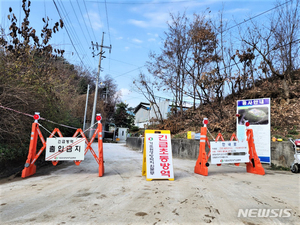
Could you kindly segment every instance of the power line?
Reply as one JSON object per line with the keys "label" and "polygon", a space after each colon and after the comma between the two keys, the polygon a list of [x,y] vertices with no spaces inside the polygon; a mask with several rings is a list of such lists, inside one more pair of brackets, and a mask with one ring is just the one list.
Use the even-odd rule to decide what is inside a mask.
{"label": "power line", "polygon": [[118,77],[123,76],[129,73],[144,67],[146,66],[141,66],[137,68],[130,71],[124,73],[120,75],[115,76],[114,78],[113,76],[114,79]]}
{"label": "power line", "polygon": [[91,41],[92,39],[90,33],[85,22],[85,20],[83,16],[83,14],[81,10],[81,8],[79,4],[78,0],[76,0],[77,2],[78,7],[84,22],[86,29],[88,33],[88,35],[90,39]]}
{"label": "power line", "polygon": [[[64,15],[65,21],[64,19],[65,27],[69,27],[69,30],[70,36],[74,37],[76,40],[76,41],[78,44],[80,51],[85,53],[84,47],[83,47],[81,42],[73,26],[71,25],[72,23],[66,10],[62,2],[60,4],[58,0],[59,7],[60,5],[61,10]],[[89,58],[88,57],[88,62],[91,66],[92,64]],[[81,55],[85,56],[86,54],[81,53]],[[84,64],[85,69],[89,71]],[[83,62],[84,57],[81,59]]]}
{"label": "power line", "polygon": [[[77,16],[76,16],[75,16],[80,27],[82,33],[87,43],[89,43],[86,37],[81,25]],[[72,3],[71,0],[69,0],[74,13],[76,15],[76,13]]]}
{"label": "power line", "polygon": [[300,39],[297,39],[297,40],[287,43],[278,47],[272,49],[272,50],[276,50],[282,47],[285,47],[286,46],[297,42],[300,41]]}
{"label": "power line", "polygon": [[[197,0],[183,0],[181,1],[168,1],[152,2],[153,1],[149,2],[134,1],[128,2],[130,1],[118,2],[113,2],[111,1],[107,3],[110,4],[121,4],[119,5],[125,4],[129,5],[140,4],[138,5],[147,4],[151,4],[155,5],[160,4],[169,4],[173,3],[171,4],[190,2],[197,2]],[[95,1],[91,0],[87,0],[88,2],[92,2],[96,3],[105,4],[106,2],[106,0],[103,2]]]}
{"label": "power line", "polygon": [[105,0],[105,4],[106,16],[108,30],[109,38],[110,45],[111,43],[110,31],[109,24],[108,16],[107,5],[106,0]]}
{"label": "power line", "polygon": [[[283,45],[277,47],[272,49],[273,50],[280,49],[278,48],[285,47],[286,46],[297,42],[300,41],[300,39],[298,39],[296,40]],[[224,70],[231,67],[237,65],[235,64],[237,63],[226,66],[223,68],[219,69],[219,71]],[[238,64],[241,63],[243,62],[238,62]],[[255,57],[258,56],[257,54]]]}
{"label": "power line", "polygon": [[120,62],[126,64],[137,67],[139,66],[129,63],[125,62],[120,60],[114,59],[111,58],[112,61]]}
{"label": "power line", "polygon": [[[110,30],[108,16],[108,12],[107,7],[106,0],[105,0],[105,4],[106,16],[107,26],[109,37],[109,43],[111,46],[111,41]],[[110,71],[110,63],[111,59],[109,54],[109,73]]]}
{"label": "power line", "polygon": [[[71,26],[72,23],[70,19],[68,14],[69,14],[66,10],[62,1],[63,0],[60,0],[60,3],[59,0],[58,1],[57,0],[58,4],[58,5],[60,8],[65,20],[64,21],[64,25],[69,27],[70,34],[72,35],[77,43],[79,43],[79,47],[83,47],[81,46],[80,45],[81,41],[80,43],[77,33],[75,31],[73,26]],[[81,51],[83,50],[82,48]]]}
{"label": "power line", "polygon": [[[176,3],[189,2],[187,1],[178,1],[174,2],[170,1],[160,2],[155,3],[147,2],[106,2],[106,0],[103,2],[96,1],[92,1],[86,0],[89,2],[105,3],[106,16],[108,29],[109,32],[109,23],[107,9],[107,4],[163,4],[172,3]],[[227,31],[233,28],[249,21],[262,15],[271,11],[288,3],[292,1],[290,0],[286,2],[276,6],[271,9],[265,11],[239,23],[225,30],[226,31]],[[125,75],[131,72],[141,68],[145,66],[143,66],[117,76],[115,78]],[[86,5],[84,0],[85,7],[87,11]],[[91,25],[90,17],[89,20],[89,21]],[[83,18],[82,11],[81,13],[81,14]],[[110,32],[109,34],[109,39],[110,37]],[[77,2],[78,4],[78,0],[77,0]],[[224,69],[227,67],[223,68]],[[131,44],[133,44],[132,42]],[[282,45],[281,47],[283,47]],[[115,61],[117,61],[116,59]],[[89,15],[88,16],[89,18]],[[110,40],[111,42],[111,39]]]}
{"label": "power line", "polygon": [[88,13],[86,5],[85,0],[84,1],[83,0],[84,4],[87,14],[88,18],[92,31],[93,35],[95,39],[96,40],[97,40],[95,36],[95,34],[93,28],[93,27],[90,20],[89,13]]}
{"label": "power line", "polygon": [[[229,29],[227,29],[222,32],[225,32],[229,30],[242,24],[247,22],[264,14],[271,11],[284,5],[292,1],[293,0],[289,0],[270,9],[256,15],[233,26],[228,28]],[[300,40],[299,38],[298,40],[296,40],[292,42],[286,44],[275,48],[272,50],[276,50],[277,49],[293,43],[295,43]],[[219,70],[224,70],[231,67],[237,65],[235,64],[231,64],[233,65],[229,65]],[[242,62],[237,62],[240,63]]]}
{"label": "power line", "polygon": [[[68,30],[66,26],[66,31],[69,38],[73,47],[74,48],[77,55],[80,60],[82,65],[85,66],[83,63],[83,62],[80,56],[79,55],[79,54],[72,40]],[[61,21],[62,19],[63,21],[62,16],[56,4],[55,0],[53,0],[53,2],[58,13],[61,19]]]}
{"label": "power line", "polygon": [[260,16],[273,10],[286,4],[292,1],[293,0],[290,0],[286,2],[278,5],[270,9],[256,15],[252,17],[237,24],[231,27],[230,27],[224,31],[222,32],[225,32],[233,28],[238,26],[251,20]]}
{"label": "power line", "polygon": [[[137,68],[124,73],[116,76],[112,78],[114,78],[114,79],[118,77],[123,76],[129,73],[144,67],[146,66],[141,66]],[[290,44],[295,43],[299,41],[300,41],[300,39],[298,39],[294,41],[278,47],[276,49],[283,47]],[[224,70],[230,67],[235,66],[235,64],[231,64],[233,65],[229,65],[219,70]],[[119,60],[112,59],[110,60],[121,62],[127,64],[132,65],[134,64],[130,64]]]}
{"label": "power line", "polygon": [[[290,0],[286,2],[276,6],[270,9],[256,15],[235,25],[231,27],[230,27],[224,31],[223,32],[227,31],[231,29],[249,21],[260,16],[269,12],[290,2],[293,0]],[[110,4],[163,4],[172,3],[176,3],[189,2],[187,1],[177,1],[175,2],[158,2],[154,3],[148,2],[107,2]],[[105,4],[107,20],[108,23],[107,8],[107,4],[106,0],[104,1],[106,2],[102,2],[96,1],[98,3],[103,3]],[[123,74],[117,76],[114,78],[121,76],[122,76],[130,72],[135,71],[133,70],[128,72],[127,72]],[[143,67],[138,67],[138,68],[134,70],[136,70]],[[135,43],[129,42],[130,44],[134,44]],[[95,2],[93,1],[88,1],[91,2]],[[222,69],[226,69],[226,66],[225,68]],[[124,41],[126,41],[125,39]],[[116,59],[115,61],[117,61]],[[108,26],[109,28],[109,25]]]}

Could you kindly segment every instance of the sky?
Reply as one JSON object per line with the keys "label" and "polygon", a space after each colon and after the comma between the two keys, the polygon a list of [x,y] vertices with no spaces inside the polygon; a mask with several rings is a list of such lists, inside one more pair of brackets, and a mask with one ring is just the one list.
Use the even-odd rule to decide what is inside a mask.
{"label": "sky", "polygon": [[[101,68],[100,77],[107,75],[113,78],[118,87],[118,90],[121,95],[121,100],[126,103],[130,107],[135,107],[141,102],[148,102],[142,95],[137,93],[133,87],[132,82],[141,72],[147,74],[147,69],[144,64],[149,60],[149,55],[150,51],[160,54],[164,37],[164,33],[168,30],[167,21],[170,21],[170,14],[185,13],[189,18],[195,13],[201,13],[208,9],[211,17],[216,17],[223,8],[224,18],[228,23],[229,27],[255,16],[268,10],[274,8],[276,2],[272,0],[193,0],[188,1],[178,0],[56,0],[31,0],[29,21],[31,26],[40,31],[43,25],[42,18],[48,15],[50,27],[62,17],[65,27],[53,36],[51,43],[54,47],[66,50],[64,56],[71,64],[80,65],[89,70],[97,71],[99,60],[99,56],[93,57],[92,46],[91,42],[101,44],[102,34],[105,33],[103,45],[107,47],[112,46],[110,54],[108,48],[103,48],[105,57],[101,62]],[[11,7],[17,18],[22,20],[24,16],[21,10],[22,0],[0,0],[0,16],[1,26],[5,29],[6,35],[8,32],[9,22],[7,18],[9,6]],[[157,92],[157,96],[169,99],[173,99],[170,93]],[[272,11],[257,17],[253,20],[263,21]],[[241,25],[246,27],[248,22]]]}

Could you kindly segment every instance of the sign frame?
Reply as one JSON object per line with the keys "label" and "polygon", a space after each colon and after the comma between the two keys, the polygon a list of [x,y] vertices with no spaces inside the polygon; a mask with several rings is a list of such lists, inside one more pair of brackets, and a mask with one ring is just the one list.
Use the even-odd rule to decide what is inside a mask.
{"label": "sign frame", "polygon": [[145,176],[147,181],[150,181],[154,179],[167,179],[173,181],[174,179],[173,163],[172,154],[171,138],[170,131],[163,130],[159,131],[155,130],[145,130],[144,140],[143,163],[142,175]]}
{"label": "sign frame", "polygon": [[75,161],[84,160],[85,150],[86,147],[85,138],[67,137],[56,137],[54,138],[47,138],[45,153],[45,160],[48,161]]}
{"label": "sign frame", "polygon": [[244,124],[247,119],[249,123],[249,126],[253,131],[255,139],[255,143],[257,154],[259,158],[262,163],[271,163],[271,98],[260,98],[258,99],[251,99],[237,100],[237,113],[239,116],[236,122],[237,132],[237,136],[238,140],[242,141],[246,141],[246,127]]}
{"label": "sign frame", "polygon": [[234,163],[248,163],[249,161],[249,157],[248,142],[246,141],[241,141],[243,142],[237,141],[222,141],[220,142],[212,141],[210,142],[211,150],[211,164],[215,164]]}

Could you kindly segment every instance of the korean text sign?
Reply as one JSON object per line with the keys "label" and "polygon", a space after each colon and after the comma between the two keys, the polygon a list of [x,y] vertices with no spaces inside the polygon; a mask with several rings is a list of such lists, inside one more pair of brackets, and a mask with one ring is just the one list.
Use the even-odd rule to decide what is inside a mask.
{"label": "korean text sign", "polygon": [[58,137],[56,138],[47,138],[46,147],[46,153],[45,160],[48,161],[53,161],[78,160],[84,160],[85,144],[85,140],[84,138],[62,137]]}
{"label": "korean text sign", "polygon": [[249,162],[248,146],[248,142],[246,141],[241,142],[235,141],[224,141],[220,142],[210,142],[211,148],[211,164],[235,163],[238,163]]}
{"label": "korean text sign", "polygon": [[146,133],[145,137],[146,151],[146,159],[147,173],[146,175],[147,179],[167,179],[171,180],[174,179],[172,156],[171,139],[170,134],[147,133]]}

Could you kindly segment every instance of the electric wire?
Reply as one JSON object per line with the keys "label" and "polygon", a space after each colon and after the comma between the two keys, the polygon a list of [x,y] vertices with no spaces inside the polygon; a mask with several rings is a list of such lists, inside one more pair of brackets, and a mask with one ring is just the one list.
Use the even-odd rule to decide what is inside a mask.
{"label": "electric wire", "polygon": [[[61,8],[61,12],[66,20],[64,20],[66,27],[69,27],[69,31],[72,37],[74,37],[75,40],[78,44],[79,51],[78,52],[80,51],[80,55],[82,55],[82,63],[85,56],[87,56],[85,52],[86,52],[83,47],[81,41],[80,41],[78,36],[74,29],[75,28],[71,25],[72,23],[66,10],[64,6],[62,0],[60,4],[58,0],[59,7]],[[88,57],[87,63],[88,61],[88,64],[92,65],[91,61]],[[90,72],[89,68],[88,70],[86,66],[86,65],[83,65],[83,67]]]}
{"label": "electric wire", "polygon": [[[107,7],[106,0],[105,1],[105,7],[106,15],[107,27],[109,38],[109,42],[111,47],[111,41],[110,30],[108,16],[108,12]],[[111,59],[109,54],[109,56],[109,74],[110,72],[110,65]]]}
{"label": "electric wire", "polygon": [[[154,1],[148,2],[143,2],[139,1],[133,2],[135,1],[128,2],[130,1],[118,2],[113,2],[111,1],[107,3],[109,4],[118,4],[123,5],[121,4],[128,5],[134,5],[151,4],[156,5],[161,4],[182,3],[186,2],[190,3],[188,2],[197,2],[197,0],[184,0],[180,1],[166,1],[152,2]],[[87,0],[87,2],[92,2],[96,3],[105,4],[106,1],[102,2],[91,0]]]}
{"label": "electric wire", "polygon": [[83,14],[81,10],[81,8],[79,4],[78,0],[76,0],[77,2],[78,7],[83,20],[87,31],[88,33],[88,37],[89,35],[90,40],[92,40],[92,38],[90,34],[89,30],[86,24],[85,20],[83,16]]}
{"label": "electric wire", "polygon": [[114,78],[114,79],[118,77],[123,76],[129,73],[142,68],[146,66],[141,66],[137,68],[124,73],[116,76],[112,78]]}
{"label": "electric wire", "polygon": [[[300,41],[300,39],[298,39],[296,40],[283,45],[277,47],[272,49],[273,50],[280,49],[278,48],[285,47],[286,46],[297,42]],[[237,64],[232,64],[230,65],[229,65],[223,68],[219,69],[219,71],[224,70],[231,67],[236,65]],[[242,63],[243,62],[238,62],[238,64]],[[258,56],[257,54],[255,57]]]}
{"label": "electric wire", "polygon": [[225,32],[235,27],[240,26],[240,25],[249,21],[260,16],[269,12],[286,4],[292,1],[293,0],[288,0],[290,1],[287,1],[272,8],[268,10],[264,11],[263,12],[256,15],[239,23],[224,30],[223,32]]}
{"label": "electric wire", "polygon": [[96,40],[97,40],[95,35],[91,21],[89,15],[86,5],[85,0],[83,0],[84,5],[85,7],[85,11],[86,9],[88,19],[92,30],[93,35],[95,39]]}
{"label": "electric wire", "polygon": [[[82,65],[85,67],[85,66],[80,56],[79,55],[79,54],[75,46],[71,37],[67,28],[66,26],[66,31],[68,36],[75,51],[77,55],[80,60]],[[55,1],[56,0],[53,0],[53,2],[58,13],[61,19],[62,21],[63,19],[63,18],[61,14]]]}
{"label": "electric wire", "polygon": [[107,26],[109,37],[109,42],[111,45],[111,40],[110,31],[109,22],[108,15],[107,4],[106,0],[105,1],[105,6],[106,16]]}
{"label": "electric wire", "polygon": [[[60,4],[61,9],[65,16],[66,20],[65,20],[67,25],[68,25],[70,29],[69,29],[72,34],[72,35],[77,43],[78,43],[78,47],[79,47],[81,52],[85,52],[80,40],[75,30],[74,31],[74,26],[71,26],[72,23],[66,10],[64,6],[62,0]],[[83,55],[85,55],[84,53]]]}
{"label": "electric wire", "polygon": [[[80,23],[78,18],[79,17],[75,16],[80,27],[82,33],[87,43],[89,43],[82,28],[81,23]],[[74,13],[76,15],[76,13],[73,5],[71,0],[69,0],[70,3]]]}
{"label": "electric wire", "polygon": [[[75,41],[73,42],[76,43],[80,43],[78,36],[77,37],[75,30],[74,32],[74,27],[69,24],[72,24],[68,15],[67,11],[66,11],[64,6],[62,2],[60,4],[59,0],[58,1],[58,3],[57,1],[59,7],[60,7],[62,15],[63,15],[64,20],[64,24],[66,28],[68,27],[70,35],[71,36],[73,37]],[[80,55],[82,55],[83,47],[79,44],[78,47],[78,54],[79,52],[80,50]],[[82,59],[82,63],[83,61],[84,56]],[[81,65],[84,66],[86,65]]]}
{"label": "electric wire", "polygon": [[[288,3],[292,1],[293,0],[289,0],[270,9],[256,15],[235,25],[228,28],[223,31],[224,32],[225,32],[238,26],[251,20],[267,13]],[[187,1],[178,1],[174,2],[159,2],[155,3],[147,2],[122,2],[109,2],[109,4],[159,4],[172,3],[176,3],[189,2]],[[106,1],[104,2],[102,2],[96,1],[98,3],[102,3],[106,4]],[[95,1],[90,1],[90,2],[94,2]],[[233,65],[228,66],[229,67]],[[135,43],[130,43],[133,44]],[[121,74],[120,76],[122,76]]]}
{"label": "electric wire", "polygon": [[120,62],[126,64],[137,67],[139,67],[139,66],[129,63],[125,62],[120,60],[114,59],[111,58],[112,61]]}
{"label": "electric wire", "polygon": [[[240,26],[240,25],[249,21],[260,16],[269,12],[277,8],[286,4],[292,1],[288,1],[279,5],[254,16],[235,25],[228,28],[224,30],[224,32],[234,28],[235,27]],[[109,27],[107,9],[107,4],[119,4],[117,3],[109,2],[107,3],[106,0],[103,2],[98,2],[97,0],[97,3],[104,3],[105,5],[107,22],[108,30],[109,32]],[[85,65],[82,60],[79,56],[79,53],[78,53],[70,36],[67,29],[66,30],[71,42],[81,62],[81,64],[85,66]],[[300,39],[298,39],[296,40],[280,46],[275,48],[277,49],[281,47],[284,47],[290,44],[295,43],[298,41],[300,41]],[[126,72],[120,75],[117,75],[115,78],[125,75],[131,72],[139,69],[145,66],[142,66],[128,72]],[[121,4],[152,4],[150,3],[133,3],[128,2],[124,3],[119,3]],[[231,66],[234,66],[235,64],[222,68],[225,69]],[[58,12],[60,14],[58,10],[54,0],[53,1]],[[186,1],[178,1],[175,3],[182,2],[188,2]],[[164,2],[167,3],[172,3],[170,2]],[[109,34],[109,39],[110,37],[110,32]],[[81,13],[82,17],[84,16]],[[91,2],[93,1],[89,1],[87,2]],[[86,25],[86,28],[88,31],[87,27]],[[60,17],[62,18],[61,14]],[[78,0],[77,0],[77,4],[78,2]],[[74,38],[76,36],[75,34]],[[86,4],[85,7],[86,9]],[[78,35],[77,38],[78,40]]]}

